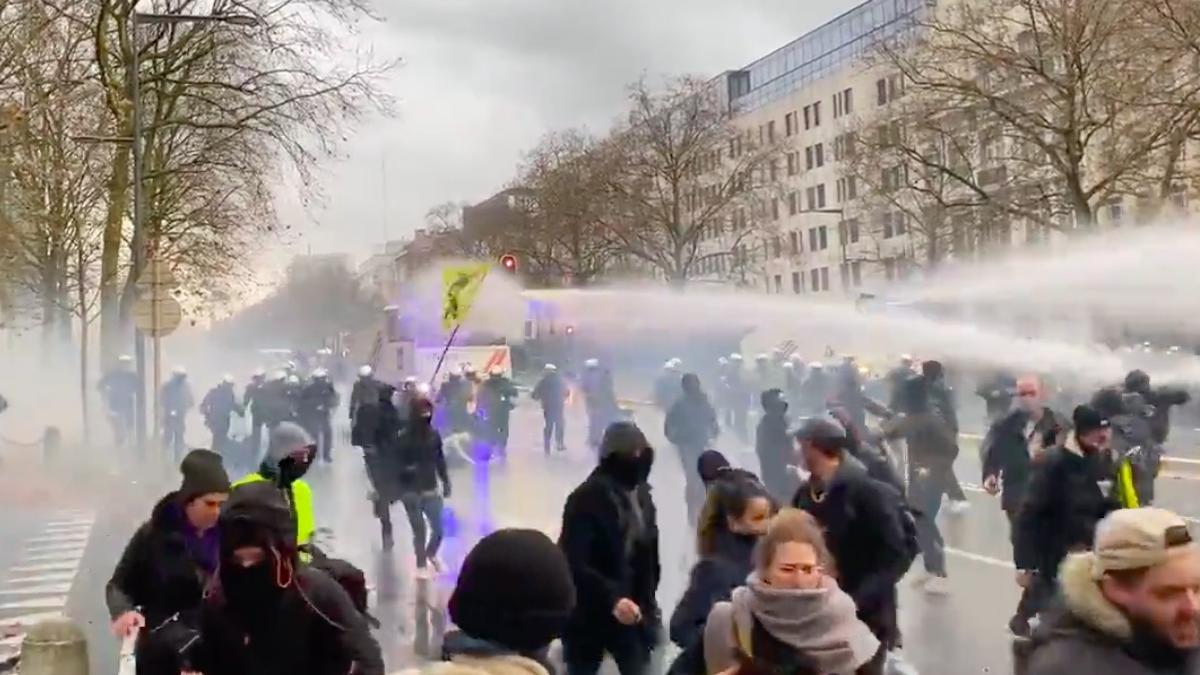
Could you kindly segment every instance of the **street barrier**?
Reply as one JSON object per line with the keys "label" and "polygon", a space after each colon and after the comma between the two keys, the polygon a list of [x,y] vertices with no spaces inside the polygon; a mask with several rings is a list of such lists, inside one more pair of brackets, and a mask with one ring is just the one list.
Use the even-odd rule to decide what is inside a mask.
{"label": "street barrier", "polygon": [[23,639],[18,672],[24,675],[89,675],[88,651],[84,632],[73,622],[65,617],[41,622],[32,626]]}

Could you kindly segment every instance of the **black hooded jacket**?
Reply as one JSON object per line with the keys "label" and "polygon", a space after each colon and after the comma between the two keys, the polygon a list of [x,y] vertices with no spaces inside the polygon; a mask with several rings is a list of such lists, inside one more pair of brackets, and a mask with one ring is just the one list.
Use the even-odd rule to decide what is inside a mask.
{"label": "black hooded jacket", "polygon": [[410,408],[408,422],[401,432],[397,441],[396,459],[400,472],[399,478],[402,492],[433,492],[439,490],[439,484],[444,490],[450,486],[447,464],[441,435],[432,425],[428,419],[422,418],[419,411],[422,401],[417,399]]}
{"label": "black hooded jacket", "polygon": [[[189,654],[191,669],[209,675],[384,675],[384,666],[379,646],[371,635],[365,618],[354,606],[346,591],[325,573],[302,564],[296,559],[294,527],[290,512],[280,493],[262,482],[235,488],[221,518],[222,537],[248,537],[269,545],[279,555],[269,554],[264,584],[253,603],[229,595],[223,583],[216,584],[203,605],[200,640]],[[222,542],[226,550],[237,544]]]}
{"label": "black hooded jacket", "polygon": [[788,468],[793,456],[793,441],[788,429],[787,405],[776,397],[768,401],[764,396],[764,406],[770,403],[758,424],[756,432],[756,453],[759,459],[763,482],[774,499],[781,503],[786,501],[794,494],[796,482]]}
{"label": "black hooded jacket", "polygon": [[186,520],[178,493],[169,493],[155,506],[150,519],[137,530],[127,545],[106,588],[106,599],[109,612],[113,620],[130,611],[138,611],[145,617],[147,629],[140,633],[136,652],[139,663],[139,674],[176,675],[179,671],[179,651],[192,641],[198,624],[203,593],[212,576],[195,550],[190,547],[185,532]]}
{"label": "black hooded jacket", "polygon": [[708,399],[702,392],[686,393],[673,404],[664,421],[664,434],[670,442],[678,447],[696,451],[705,449],[708,445],[720,433],[715,411]]}
{"label": "black hooded jacket", "polygon": [[[645,619],[644,630],[657,634],[660,622],[656,596],[661,575],[656,510],[650,486],[643,482],[630,493],[624,491],[603,464],[569,495],[564,506],[559,543],[570,566],[577,593],[577,604],[563,637],[565,641],[604,646],[613,634],[624,629],[613,616],[613,610],[620,598],[628,598],[639,606]],[[636,517],[630,498],[636,500],[641,519],[641,533],[631,543],[628,537],[628,519]],[[646,634],[647,641],[655,636]]]}
{"label": "black hooded jacket", "polygon": [[1002,480],[1001,508],[1012,515],[1017,513],[1026,493],[1032,469],[1031,439],[1036,439],[1044,449],[1056,445],[1056,438],[1066,426],[1065,421],[1050,409],[1046,408],[1043,415],[1033,426],[1030,436],[1026,436],[1031,414],[1020,408],[1015,408],[1006,415],[998,419],[990,426],[982,444],[983,462],[982,476],[985,481],[990,477],[1000,476]]}

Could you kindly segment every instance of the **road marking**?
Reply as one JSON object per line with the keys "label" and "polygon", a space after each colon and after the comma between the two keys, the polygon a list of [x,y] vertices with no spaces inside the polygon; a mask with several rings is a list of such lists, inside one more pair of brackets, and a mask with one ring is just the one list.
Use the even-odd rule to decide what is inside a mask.
{"label": "road marking", "polygon": [[72,561],[58,562],[45,562],[37,564],[15,566],[10,568],[10,572],[30,573],[43,572],[62,571],[71,572],[73,577],[75,572],[78,568],[78,559]]}
{"label": "road marking", "polygon": [[0,603],[0,610],[21,609],[60,609],[66,605],[68,597],[64,595],[62,596],[55,596],[16,601],[4,603]]}
{"label": "road marking", "polygon": [[76,534],[64,535],[54,534],[31,538],[26,540],[26,545],[49,544],[60,544],[64,543],[73,544],[77,544],[86,542],[90,533],[84,533],[81,535]]}
{"label": "road marking", "polygon": [[86,545],[85,540],[78,543],[69,545],[37,546],[27,547],[24,551],[25,556],[36,555],[53,555],[70,554],[81,551]]}
{"label": "road marking", "polygon": [[23,556],[21,562],[26,563],[56,563],[69,564],[73,565],[72,569],[76,569],[82,557],[82,551],[62,551],[64,552],[45,553]]}
{"label": "road marking", "polygon": [[7,630],[20,630],[31,626],[43,621],[59,619],[63,617],[62,612],[38,612],[0,619],[0,629]]}
{"label": "road marking", "polygon": [[1016,569],[1012,562],[973,553],[950,547],[946,547],[943,551],[947,554],[988,565],[1008,569]]}
{"label": "road marking", "polygon": [[66,583],[60,584],[45,584],[38,586],[31,586],[16,588],[8,588],[0,589],[0,596],[11,595],[40,595],[54,593],[64,594],[70,591],[71,584]]}
{"label": "road marking", "polygon": [[47,583],[68,582],[73,580],[76,575],[69,573],[63,574],[50,574],[31,576],[23,576],[11,577],[6,580],[9,585]]}

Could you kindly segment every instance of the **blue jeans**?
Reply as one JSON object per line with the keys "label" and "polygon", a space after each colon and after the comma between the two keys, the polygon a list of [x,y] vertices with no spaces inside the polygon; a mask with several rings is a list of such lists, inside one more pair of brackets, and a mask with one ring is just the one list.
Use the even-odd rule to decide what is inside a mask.
{"label": "blue jeans", "polygon": [[413,546],[419,568],[424,568],[429,559],[436,556],[443,538],[442,514],[443,510],[443,498],[435,492],[425,492],[421,493],[406,493],[401,498],[413,533]]}
{"label": "blue jeans", "polygon": [[913,467],[910,477],[909,496],[910,505],[917,511],[916,525],[918,542],[926,572],[936,576],[946,577],[945,544],[936,521],[946,487],[943,474],[937,470],[925,467]]}

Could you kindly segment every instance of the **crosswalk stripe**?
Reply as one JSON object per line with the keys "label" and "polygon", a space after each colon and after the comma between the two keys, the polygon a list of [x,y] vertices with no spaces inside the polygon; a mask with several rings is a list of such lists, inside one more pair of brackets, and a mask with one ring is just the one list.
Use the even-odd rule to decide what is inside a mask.
{"label": "crosswalk stripe", "polygon": [[33,613],[12,617],[0,618],[0,629],[17,629],[31,626],[41,622],[51,620],[60,619],[64,616],[61,611],[55,611],[53,612],[41,612]]}
{"label": "crosswalk stripe", "polygon": [[72,561],[44,562],[30,561],[32,564],[14,566],[10,568],[10,572],[29,573],[63,571],[74,573],[79,568],[79,558]]}
{"label": "crosswalk stripe", "polygon": [[8,588],[0,589],[0,596],[13,595],[33,595],[46,594],[69,593],[71,584],[45,584],[38,586],[33,586],[17,588]]}
{"label": "crosswalk stripe", "polygon": [[22,558],[21,562],[34,564],[41,563],[54,563],[71,564],[77,566],[82,558],[82,551],[74,552],[62,552],[46,553],[34,555],[27,555]]}
{"label": "crosswalk stripe", "polygon": [[66,605],[68,599],[67,596],[54,596],[50,597],[36,598],[31,599],[0,603],[0,611],[14,609],[60,609]]}
{"label": "crosswalk stripe", "polygon": [[9,577],[5,581],[9,586],[24,584],[39,584],[65,582],[70,582],[75,578],[75,574],[71,573],[63,574],[49,574],[29,576],[23,576]]}
{"label": "crosswalk stripe", "polygon": [[75,520],[66,520],[52,521],[46,524],[46,530],[52,530],[62,528],[76,528],[87,527],[89,528],[94,525],[94,521],[90,519],[79,519]]}

